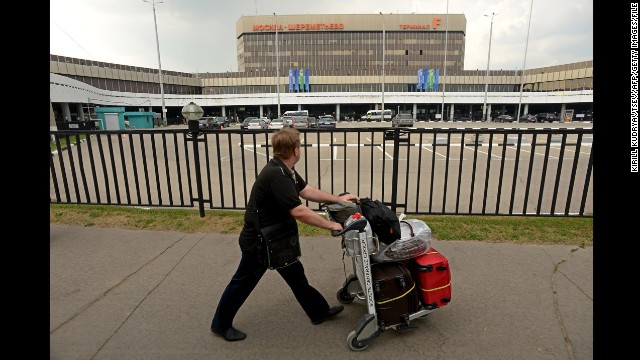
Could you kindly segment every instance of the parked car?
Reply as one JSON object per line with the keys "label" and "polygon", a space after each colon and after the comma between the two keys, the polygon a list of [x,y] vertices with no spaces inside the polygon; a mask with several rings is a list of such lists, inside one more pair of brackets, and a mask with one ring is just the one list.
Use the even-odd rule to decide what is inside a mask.
{"label": "parked car", "polygon": [[593,112],[591,111],[586,111],[584,112],[576,113],[574,116],[573,121],[593,121]]}
{"label": "parked car", "polygon": [[402,127],[400,126],[408,127],[412,127],[414,124],[413,114],[398,114],[392,119],[391,124],[392,122],[392,127]]}
{"label": "parked car", "polygon": [[242,130],[246,130],[249,122],[254,119],[258,119],[255,117],[248,117],[244,119],[242,123],[240,123],[240,129]]}
{"label": "parked car", "polygon": [[558,117],[553,113],[537,113],[536,116],[538,122],[548,122],[550,123],[555,121],[559,121]]}
{"label": "parked car", "polygon": [[453,121],[457,121],[462,122],[471,121],[471,117],[467,114],[454,114],[453,119]]}
{"label": "parked car", "polygon": [[213,118],[213,120],[209,127],[210,128],[217,129],[221,129],[225,128],[229,126],[229,122],[226,118],[222,116],[218,116],[218,117]]}
{"label": "parked car", "polygon": [[[398,130],[398,141],[408,141],[409,139],[409,132],[406,130]],[[390,130],[386,130],[384,134],[384,139],[387,140],[394,140],[395,132],[396,131],[392,129]]]}
{"label": "parked car", "polygon": [[309,117],[307,118],[308,120],[309,126],[307,127],[312,128],[317,128],[318,126],[318,119],[315,117]]}
{"label": "parked car", "polygon": [[309,126],[308,118],[305,116],[295,116],[294,119],[292,128],[302,129],[310,127]]}
{"label": "parked car", "polygon": [[287,127],[293,127],[294,116],[284,116],[281,118],[284,122],[284,126]]}
{"label": "parked car", "polygon": [[256,118],[252,118],[248,123],[247,126],[247,130],[262,130],[267,129],[267,125],[264,121],[264,120]]}
{"label": "parked car", "polygon": [[519,122],[530,122],[535,123],[537,120],[536,116],[531,114],[523,114],[525,115],[521,115],[519,119]]}
{"label": "parked car", "polygon": [[328,115],[323,115],[325,116],[321,116],[318,120],[318,128],[325,128],[323,129],[330,128],[336,128],[336,121],[332,116]]}
{"label": "parked car", "polygon": [[285,120],[280,118],[274,118],[276,119],[272,119],[267,128],[271,130],[272,129],[276,130],[281,129],[285,127]]}
{"label": "parked car", "polygon": [[514,120],[514,116],[507,114],[503,114],[498,116],[493,120],[496,122],[513,122]]}
{"label": "parked car", "polygon": [[204,129],[208,129],[216,127],[213,125],[214,121],[214,118],[212,117],[203,117],[198,120],[199,122],[199,129],[203,130]]}

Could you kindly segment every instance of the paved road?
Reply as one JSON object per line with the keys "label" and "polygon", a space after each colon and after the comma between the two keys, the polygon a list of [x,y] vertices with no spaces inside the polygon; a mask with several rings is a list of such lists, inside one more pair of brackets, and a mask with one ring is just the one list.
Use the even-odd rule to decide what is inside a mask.
{"label": "paved road", "polygon": [[[479,121],[462,122],[456,121],[448,121],[444,122],[434,121],[415,121],[413,127],[418,128],[537,128],[593,128],[593,122],[583,121],[575,121],[566,123],[562,122],[542,123],[508,123],[491,121],[487,122]],[[341,121],[337,123],[337,128],[378,128],[382,127],[391,128],[391,121],[382,122],[352,121]],[[178,124],[165,127],[154,128],[155,130],[170,129],[188,129],[187,125]],[[239,123],[232,123],[228,129],[239,130]]]}
{"label": "paved road", "polygon": [[[593,360],[593,247],[492,244],[470,241],[434,241],[433,246],[450,259],[452,274],[452,303],[414,322],[420,328],[407,332],[385,331],[363,352],[354,352],[347,347],[346,338],[366,311],[365,303],[357,299],[334,319],[317,326],[312,325],[281,278],[273,271],[268,272],[238,314],[234,325],[249,334],[245,341],[229,343],[210,333],[209,326],[217,302],[238,261],[237,234],[158,232],[56,225],[50,226],[50,359],[68,360],[79,359],[321,359],[436,359],[441,360],[492,359],[554,359]],[[337,304],[336,293],[351,270],[351,259],[343,259],[339,238],[326,237],[302,237],[303,263],[311,283],[333,304]]]}

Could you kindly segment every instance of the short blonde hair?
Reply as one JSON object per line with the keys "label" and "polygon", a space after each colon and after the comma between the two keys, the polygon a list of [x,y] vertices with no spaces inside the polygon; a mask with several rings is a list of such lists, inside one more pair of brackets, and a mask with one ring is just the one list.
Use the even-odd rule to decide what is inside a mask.
{"label": "short blonde hair", "polygon": [[272,137],[271,142],[273,149],[274,155],[278,157],[283,159],[287,159],[293,156],[294,150],[302,145],[299,138],[300,132],[299,130],[292,128],[283,128],[276,132]]}

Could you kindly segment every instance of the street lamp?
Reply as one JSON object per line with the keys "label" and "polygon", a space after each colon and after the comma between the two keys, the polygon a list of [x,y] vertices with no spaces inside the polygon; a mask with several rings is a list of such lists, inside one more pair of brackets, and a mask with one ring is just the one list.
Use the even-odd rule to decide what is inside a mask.
{"label": "street lamp", "polygon": [[193,142],[193,153],[195,166],[196,186],[197,196],[196,200],[198,201],[199,209],[199,213],[201,218],[205,216],[202,184],[201,177],[201,171],[198,147],[198,137],[201,136],[199,125],[199,120],[204,113],[203,109],[198,105],[193,102],[191,102],[182,108],[181,113],[188,122],[189,136]]}
{"label": "street lamp", "polygon": [[277,118],[280,118],[281,111],[280,102],[280,98],[279,81],[280,77],[279,66],[279,60],[278,37],[278,25],[277,16],[275,12],[273,14],[275,18],[275,23],[276,27],[275,36],[276,58],[276,77],[277,99]]}
{"label": "street lamp", "polygon": [[381,111],[382,109],[381,121],[384,121],[385,114],[384,113],[384,98],[385,76],[385,19],[384,15],[381,11],[379,15],[382,15],[383,21],[382,42],[383,51],[382,52],[382,72],[381,103],[382,106]]}
{"label": "street lamp", "polygon": [[444,58],[443,73],[443,77],[442,104],[441,111],[442,113],[440,122],[444,122],[444,101],[446,82],[444,81],[446,76],[446,64],[447,54],[448,32],[448,9],[449,1],[447,0],[446,10],[445,33],[445,41]]}
{"label": "street lamp", "polygon": [[166,114],[165,105],[163,83],[163,75],[161,66],[159,45],[156,16],[155,7],[155,3],[162,3],[162,1],[150,0],[152,1],[146,0],[141,0],[144,2],[150,3],[152,6],[154,18],[154,23],[156,39],[157,50],[159,70],[159,79],[161,95],[162,115],[162,120],[163,126],[167,126]]}
{"label": "street lamp", "polygon": [[188,120],[199,120],[203,115],[204,113],[203,108],[191,101],[186,105],[182,108],[181,112],[184,117]]}
{"label": "street lamp", "polygon": [[525,69],[526,63],[527,50],[528,46],[529,34],[531,19],[532,12],[533,0],[531,0],[530,11],[528,27],[526,40],[524,57],[522,70],[520,76],[520,90],[518,108],[516,122],[519,122],[520,116],[521,103],[523,87],[523,83],[524,79],[523,77],[523,73]]}
{"label": "street lamp", "polygon": [[[490,57],[491,47],[492,29],[493,23],[493,19],[495,15],[498,15],[498,13],[492,13],[491,16],[490,34],[489,45],[488,55],[487,68],[485,78],[485,92],[484,96],[483,113],[485,121],[488,121],[488,117],[489,117],[486,111],[487,94],[488,90],[489,72]],[[487,17],[489,16],[487,15],[483,15]]]}

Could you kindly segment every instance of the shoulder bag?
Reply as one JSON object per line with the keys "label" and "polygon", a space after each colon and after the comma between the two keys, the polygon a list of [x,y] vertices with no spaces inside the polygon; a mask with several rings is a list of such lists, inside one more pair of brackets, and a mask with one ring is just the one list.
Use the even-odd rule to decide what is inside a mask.
{"label": "shoulder bag", "polygon": [[[293,217],[288,217],[285,221],[272,225],[264,227],[260,227],[259,216],[260,209],[253,212],[256,221],[254,221],[259,239],[262,254],[258,254],[264,266],[270,269],[275,269],[285,267],[297,262],[301,256],[301,251],[297,223]],[[291,179],[297,188],[297,181],[294,174],[287,174],[278,160],[277,162],[283,175]]]}
{"label": "shoulder bag", "polygon": [[264,227],[260,227],[259,222],[259,210],[252,213],[254,213],[258,236],[262,251],[258,254],[264,266],[271,270],[275,269],[285,267],[298,261],[301,256],[301,250],[298,231],[297,224],[293,218],[287,221]]}

